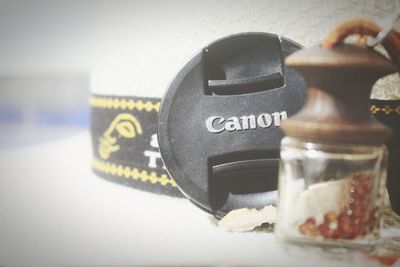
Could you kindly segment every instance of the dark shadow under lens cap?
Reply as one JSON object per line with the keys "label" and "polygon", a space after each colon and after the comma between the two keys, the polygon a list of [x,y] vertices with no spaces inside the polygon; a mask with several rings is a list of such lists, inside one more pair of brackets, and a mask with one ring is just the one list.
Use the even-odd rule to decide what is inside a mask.
{"label": "dark shadow under lens cap", "polygon": [[295,71],[282,65],[285,57],[302,47],[298,44],[285,38],[281,38],[276,35],[264,33],[243,33],[218,40],[198,52],[179,72],[169,87],[162,101],[159,118],[158,136],[161,155],[168,170],[182,192],[199,207],[219,217],[234,209],[243,208],[261,208],[269,204],[275,204],[277,200],[277,191],[280,141],[283,136],[280,126],[281,121],[294,114],[302,107],[306,92],[306,87],[302,77]]}

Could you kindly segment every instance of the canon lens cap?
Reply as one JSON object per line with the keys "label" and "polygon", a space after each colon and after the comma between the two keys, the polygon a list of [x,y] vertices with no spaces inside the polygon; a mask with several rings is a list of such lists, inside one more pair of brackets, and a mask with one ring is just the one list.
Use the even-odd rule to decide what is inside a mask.
{"label": "canon lens cap", "polygon": [[284,58],[302,47],[299,44],[273,34],[261,33],[244,33],[226,37],[214,42],[200,51],[184,66],[171,83],[162,101],[159,117],[158,135],[161,154],[168,171],[177,184],[182,193],[199,206],[219,218],[234,209],[245,208],[261,208],[269,204],[275,204],[277,200],[277,191],[280,141],[284,135],[279,126],[283,120],[299,111],[305,101],[306,87],[303,78],[294,70],[283,66]]}

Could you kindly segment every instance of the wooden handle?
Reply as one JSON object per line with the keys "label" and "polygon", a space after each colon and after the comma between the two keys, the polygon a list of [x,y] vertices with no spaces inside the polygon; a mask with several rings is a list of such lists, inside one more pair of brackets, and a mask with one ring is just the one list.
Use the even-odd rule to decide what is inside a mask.
{"label": "wooden handle", "polygon": [[[338,45],[342,43],[346,37],[356,34],[364,37],[369,36],[376,37],[381,30],[380,26],[374,22],[369,20],[363,19],[351,19],[343,22],[337,25],[332,31],[328,33],[327,37],[323,40],[322,45],[325,48],[331,48]],[[388,35],[382,43],[384,47],[400,71],[400,32],[393,30]]]}

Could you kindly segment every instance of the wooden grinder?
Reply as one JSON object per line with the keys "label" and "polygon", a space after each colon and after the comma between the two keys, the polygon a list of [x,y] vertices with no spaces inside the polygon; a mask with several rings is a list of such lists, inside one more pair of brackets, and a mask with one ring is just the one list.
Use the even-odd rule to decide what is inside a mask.
{"label": "wooden grinder", "polygon": [[[288,57],[285,62],[287,66],[295,68],[304,76],[308,87],[308,98],[302,110],[282,124],[282,129],[288,136],[313,142],[364,144],[384,144],[386,138],[391,134],[391,130],[374,119],[369,112],[369,99],[372,87],[379,78],[398,71],[397,65],[372,49],[357,45],[343,44],[342,40],[349,35],[355,33],[375,35],[380,31],[374,25],[366,21],[351,21],[337,27],[328,37],[321,46],[301,50]],[[388,38],[385,46],[396,62],[396,53],[400,54],[400,46],[393,45],[393,40],[400,41],[396,32],[395,35]]]}

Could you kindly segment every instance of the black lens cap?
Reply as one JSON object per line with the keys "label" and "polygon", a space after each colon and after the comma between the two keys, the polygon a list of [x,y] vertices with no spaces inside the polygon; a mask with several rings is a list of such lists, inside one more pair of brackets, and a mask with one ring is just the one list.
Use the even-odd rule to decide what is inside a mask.
{"label": "black lens cap", "polygon": [[252,208],[261,208],[269,204],[277,204],[277,191],[280,141],[284,135],[279,126],[283,120],[299,111],[305,101],[306,87],[303,78],[294,70],[283,66],[284,58],[302,47],[288,39],[265,33],[244,33],[226,37],[216,41],[199,51],[181,70],[170,85],[162,101],[159,117],[158,135],[161,154],[168,171],[182,192],[186,196],[198,206],[219,218],[231,210],[245,207]]}

